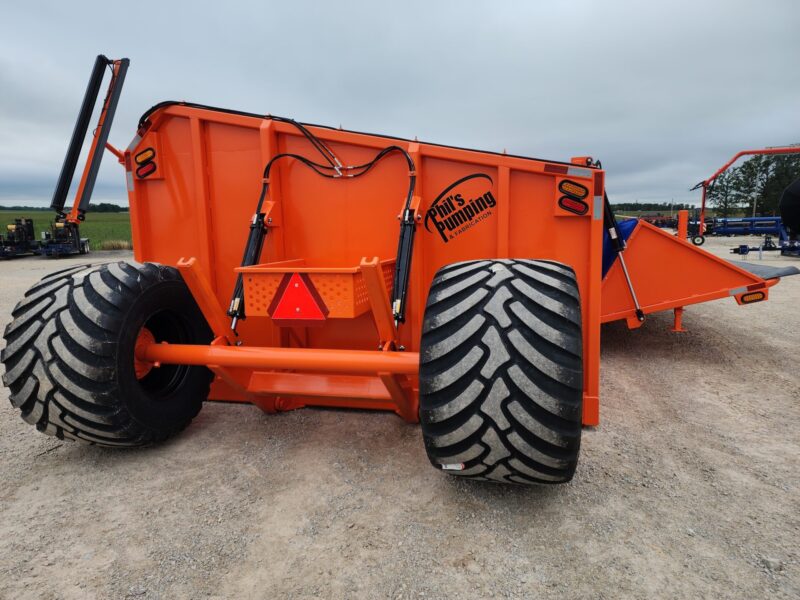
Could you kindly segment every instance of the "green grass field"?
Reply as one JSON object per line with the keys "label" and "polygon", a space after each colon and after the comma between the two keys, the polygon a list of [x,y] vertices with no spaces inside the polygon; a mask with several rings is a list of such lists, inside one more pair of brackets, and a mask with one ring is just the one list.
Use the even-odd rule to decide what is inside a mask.
{"label": "green grass field", "polygon": [[[89,238],[92,250],[100,250],[103,243],[113,240],[119,240],[131,243],[131,230],[129,212],[121,213],[89,213],[85,222],[80,225],[81,237]],[[49,211],[19,211],[0,209],[0,233],[5,234],[6,225],[14,222],[15,218],[27,217],[33,219],[37,238],[41,240],[41,232],[49,230],[54,214]]]}

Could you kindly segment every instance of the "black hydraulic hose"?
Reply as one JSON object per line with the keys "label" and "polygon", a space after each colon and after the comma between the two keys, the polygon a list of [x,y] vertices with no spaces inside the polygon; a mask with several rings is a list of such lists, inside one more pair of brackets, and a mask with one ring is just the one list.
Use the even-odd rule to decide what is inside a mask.
{"label": "black hydraulic hose", "polygon": [[281,122],[289,123],[299,130],[320,153],[333,168],[339,173],[341,172],[342,164],[329,148],[317,137],[310,132],[304,125],[292,119],[288,118],[273,116],[268,116],[269,119]]}
{"label": "black hydraulic hose", "polygon": [[183,106],[205,110],[209,110],[252,117],[257,116],[264,119],[287,123],[295,127],[312,145],[323,157],[338,174],[343,165],[330,149],[317,137],[312,133],[301,123],[291,118],[269,115],[258,115],[241,111],[222,109],[202,104],[182,101],[181,102],[171,101],[166,101],[154,105],[141,116],[138,125],[141,129],[151,114],[162,108],[173,105]]}
{"label": "black hydraulic hose", "polygon": [[396,146],[389,148],[400,150],[406,159],[409,169],[409,186],[406,201],[401,215],[400,232],[393,279],[391,306],[396,326],[405,322],[405,312],[416,227],[416,216],[411,207],[416,181],[415,165],[411,156],[404,150]]}
{"label": "black hydraulic hose", "polygon": [[[143,127],[151,115],[161,109],[172,105],[192,107],[219,113],[268,120],[277,120],[281,118],[268,115],[218,107],[202,104],[171,100],[161,102],[149,108],[140,118],[138,124],[139,128]],[[568,166],[574,166],[574,162],[558,161],[502,152],[496,152],[458,146],[425,142],[426,146],[448,148],[498,156],[506,158],[516,158],[527,161],[546,162]],[[352,130],[311,123],[302,123],[306,126],[333,131],[346,131],[350,133],[400,142],[416,142],[418,140],[383,134]],[[599,161],[592,163],[597,166]]]}
{"label": "black hydraulic hose", "polygon": [[[359,165],[348,166],[320,164],[300,155],[292,153],[283,153],[275,155],[266,165],[263,171],[263,182],[255,213],[250,222],[250,228],[241,263],[242,268],[258,264],[267,232],[267,225],[264,221],[266,216],[262,211],[264,202],[268,194],[270,173],[273,166],[278,160],[290,158],[296,160],[321,176],[332,179],[349,178],[357,178],[369,172],[375,164],[393,152],[400,152],[406,159],[409,169],[409,186],[401,218],[401,230],[392,291],[392,306],[396,322],[403,322],[415,228],[413,212],[410,207],[416,182],[415,166],[412,157],[400,146],[390,146],[383,149],[369,162]],[[227,315],[232,318],[231,327],[235,334],[238,321],[246,319],[242,273],[238,273]]]}

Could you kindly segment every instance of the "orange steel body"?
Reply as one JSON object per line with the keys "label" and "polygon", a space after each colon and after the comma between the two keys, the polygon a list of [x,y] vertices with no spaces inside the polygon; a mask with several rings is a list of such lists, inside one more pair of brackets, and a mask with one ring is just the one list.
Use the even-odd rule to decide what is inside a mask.
{"label": "orange steel body", "polygon": [[[599,423],[600,322],[623,319],[635,327],[635,308],[618,263],[602,278],[604,171],[586,167],[586,158],[563,163],[455,148],[316,126],[306,126],[346,164],[365,164],[383,147],[399,144],[415,161],[417,184],[412,203],[418,214],[405,324],[395,325],[388,299],[409,172],[403,157],[393,154],[360,179],[323,179],[291,158],[275,164],[265,208],[268,231],[259,266],[238,268],[261,186],[263,166],[278,153],[295,153],[319,161],[316,151],[292,124],[255,116],[170,103],[152,112],[125,153],[135,258],[178,266],[216,337],[210,346],[141,344],[136,353],[139,362],[206,364],[216,373],[210,399],[254,403],[269,413],[312,405],[392,410],[410,422],[418,420],[418,352],[428,288],[438,268],[458,261],[489,258],[534,258],[560,261],[575,269],[582,305],[584,356],[584,424]],[[633,284],[645,313],[668,309],[766,287],[770,284],[643,222],[633,231],[625,255]],[[270,319],[270,305],[284,276],[300,273],[316,290],[328,312],[322,324],[277,324]],[[442,203],[454,210],[480,197],[493,199],[466,227],[440,230]],[[234,337],[225,312],[239,271],[243,276],[247,314]],[[561,208],[559,184],[566,180],[586,189],[584,215]],[[135,173],[135,156],[148,148],[155,150],[155,172],[141,179]]]}

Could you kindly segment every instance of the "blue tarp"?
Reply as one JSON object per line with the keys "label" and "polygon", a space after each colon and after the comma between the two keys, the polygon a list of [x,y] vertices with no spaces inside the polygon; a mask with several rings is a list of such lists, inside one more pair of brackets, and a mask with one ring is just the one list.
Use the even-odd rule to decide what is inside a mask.
{"label": "blue tarp", "polygon": [[[603,253],[602,270],[602,276],[604,277],[613,264],[617,257],[612,244],[608,231],[604,229]],[[618,229],[623,241],[628,239],[638,223],[638,219],[626,219],[618,222]]]}

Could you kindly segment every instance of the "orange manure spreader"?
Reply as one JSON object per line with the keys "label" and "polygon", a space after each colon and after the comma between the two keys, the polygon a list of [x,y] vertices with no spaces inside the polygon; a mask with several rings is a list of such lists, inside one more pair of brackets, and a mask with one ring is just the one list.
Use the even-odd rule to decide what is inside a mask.
{"label": "orange manure spreader", "polygon": [[[526,484],[568,482],[576,470],[582,426],[599,423],[600,323],[620,319],[637,328],[650,312],[674,310],[677,329],[684,305],[729,297],[742,304],[766,300],[771,287],[795,269],[747,271],[686,242],[686,214],[682,215],[683,235],[673,236],[643,221],[616,221],[610,209],[601,165],[587,156],[560,162],[452,147],[301,123],[291,119],[180,102],[163,102],[146,111],[127,150],[109,145],[108,134],[129,61],[98,58],[53,200],[53,208],[67,224],[83,221],[104,148],[113,153],[125,169],[136,261],[72,267],[48,276],[31,288],[14,310],[2,356],[11,402],[28,422],[46,434],[107,446],[136,446],[162,440],[184,429],[207,400],[251,403],[270,413],[311,406],[390,410],[409,422],[420,422],[425,448],[434,467],[460,477]],[[67,214],[64,204],[107,66],[113,72],[74,204]]]}

